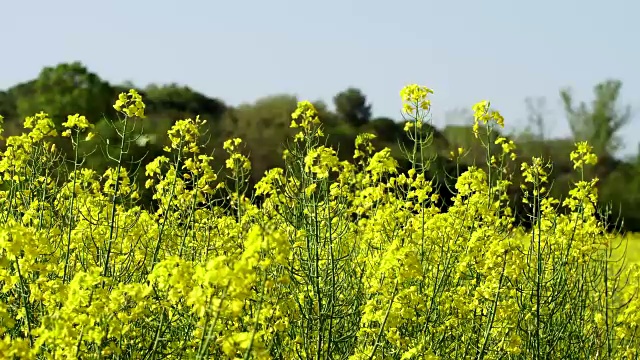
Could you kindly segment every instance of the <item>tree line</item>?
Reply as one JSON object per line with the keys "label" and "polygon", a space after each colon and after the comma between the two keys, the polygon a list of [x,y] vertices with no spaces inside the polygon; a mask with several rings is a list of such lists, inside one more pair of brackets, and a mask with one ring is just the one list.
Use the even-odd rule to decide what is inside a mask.
{"label": "tree line", "polygon": [[[127,149],[127,163],[131,170],[140,169],[157,156],[162,155],[167,141],[166,133],[176,120],[199,116],[207,120],[205,153],[214,153],[214,165],[223,169],[225,158],[221,152],[223,141],[233,137],[243,138],[252,163],[249,185],[255,184],[269,168],[283,166],[282,151],[293,133],[289,125],[298,100],[295,96],[286,94],[267,96],[248,104],[232,106],[180,84],[152,84],[140,89],[132,84],[112,84],[92,72],[79,61],[45,67],[36,78],[19,84],[0,92],[0,115],[5,117],[4,137],[23,133],[22,120],[43,110],[51,117],[60,133],[67,116],[78,113],[87,117],[95,126],[96,138],[82,144],[81,152],[86,165],[101,173],[109,166],[108,147],[116,142],[118,125],[112,104],[117,95],[132,87],[137,89],[145,100],[147,119],[141,123],[143,133]],[[614,155],[621,145],[619,133],[631,119],[631,108],[619,104],[622,81],[610,79],[594,85],[593,99],[589,102],[576,102],[569,89],[560,89],[559,94],[571,132],[567,138],[552,138],[547,135],[544,102],[526,99],[530,125],[524,130],[508,134],[493,133],[493,137],[504,136],[515,141],[518,146],[519,162],[539,155],[552,164],[550,195],[561,199],[577,179],[569,155],[577,141],[589,141],[600,160],[588,175],[598,177],[599,202],[605,217],[624,231],[640,231],[640,154],[628,159],[620,159]],[[339,157],[346,160],[352,157],[357,134],[364,132],[375,134],[374,144],[378,149],[389,147],[399,163],[401,171],[408,171],[409,162],[403,158],[402,148],[412,145],[404,130],[404,120],[375,116],[365,94],[358,88],[348,88],[333,96],[333,110],[323,101],[314,101],[327,136],[328,144],[338,150]],[[472,114],[462,112],[467,124],[426,127],[432,141],[428,150],[434,160],[427,174],[439,183],[442,198],[448,199],[457,174],[472,165],[486,167],[486,151],[472,134]],[[527,219],[515,178],[512,195],[512,204],[521,221],[526,225]],[[136,180],[142,189],[142,205],[154,206],[151,197],[144,190],[144,171],[140,171]],[[58,138],[53,141],[66,157],[71,158],[71,142],[65,138]],[[467,149],[467,155],[455,161],[450,154],[460,148]],[[0,141],[0,148],[5,148],[5,141]],[[501,150],[495,146],[496,155]]]}

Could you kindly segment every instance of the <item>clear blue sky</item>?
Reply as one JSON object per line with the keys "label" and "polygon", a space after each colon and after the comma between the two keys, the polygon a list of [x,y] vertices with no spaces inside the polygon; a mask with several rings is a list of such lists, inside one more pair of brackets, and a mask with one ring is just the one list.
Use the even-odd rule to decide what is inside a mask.
{"label": "clear blue sky", "polygon": [[[418,83],[434,88],[433,106],[434,124],[442,126],[445,111],[469,105],[486,98],[502,111],[509,125],[521,127],[526,115],[525,96],[546,96],[551,112],[549,130],[556,136],[567,135],[568,128],[559,103],[558,90],[566,85],[572,87],[578,100],[592,100],[592,86],[609,77],[624,81],[622,100],[640,110],[640,20],[640,2],[631,0],[443,1],[322,0],[220,1],[112,0],[106,1],[54,0],[0,1],[0,24],[3,30],[2,43],[0,89],[35,77],[43,66],[78,60],[105,79],[116,83],[129,80],[140,86],[153,82],[161,83],[178,82],[234,105],[277,93],[293,93],[304,99],[330,101],[334,94],[350,86],[360,87],[371,101],[375,115],[399,118],[400,102],[398,92],[406,83]],[[635,153],[640,139],[640,117],[639,113],[625,130],[626,153]]]}

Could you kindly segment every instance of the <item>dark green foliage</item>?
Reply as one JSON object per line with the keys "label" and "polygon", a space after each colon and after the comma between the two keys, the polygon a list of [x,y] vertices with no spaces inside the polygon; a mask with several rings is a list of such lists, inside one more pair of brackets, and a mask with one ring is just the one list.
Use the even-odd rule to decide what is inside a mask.
{"label": "dark green foliage", "polygon": [[345,121],[352,125],[352,126],[359,127],[366,124],[370,121],[372,115],[371,110],[371,105],[367,103],[366,97],[359,89],[353,88],[349,88],[337,94],[333,99],[337,114]]}
{"label": "dark green foliage", "polygon": [[58,127],[66,120],[67,116],[79,113],[85,116],[92,122],[96,122],[105,116],[113,116],[114,111],[111,106],[117,94],[115,90],[108,82],[104,81],[97,75],[91,72],[79,62],[59,64],[53,67],[47,67],[43,69],[35,80],[18,86],[14,90],[14,98],[17,115],[22,118],[43,111],[50,115]]}

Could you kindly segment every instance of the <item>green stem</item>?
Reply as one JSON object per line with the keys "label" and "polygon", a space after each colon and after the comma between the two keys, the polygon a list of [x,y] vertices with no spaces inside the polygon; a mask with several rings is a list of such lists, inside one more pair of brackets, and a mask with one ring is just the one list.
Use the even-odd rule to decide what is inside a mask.
{"label": "green stem", "polygon": [[124,152],[124,148],[126,137],[126,132],[128,121],[128,116],[125,116],[124,121],[124,129],[121,136],[121,141],[119,157],[117,163],[117,167],[115,175],[115,179],[114,192],[112,199],[110,226],[109,237],[107,249],[105,256],[105,260],[103,272],[103,276],[107,277],[108,273],[110,256],[113,242],[114,231],[115,227],[115,221],[116,205],[119,187],[120,180],[119,179],[120,172],[122,165],[122,159]]}

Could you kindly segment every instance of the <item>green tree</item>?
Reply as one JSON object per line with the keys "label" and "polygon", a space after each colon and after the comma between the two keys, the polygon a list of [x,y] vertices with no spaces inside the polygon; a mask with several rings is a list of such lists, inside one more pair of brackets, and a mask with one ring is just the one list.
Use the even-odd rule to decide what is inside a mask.
{"label": "green tree", "polygon": [[576,141],[588,141],[594,148],[594,153],[599,156],[610,156],[622,146],[621,141],[617,134],[621,128],[627,124],[630,119],[631,113],[630,107],[618,108],[617,103],[619,99],[622,82],[618,80],[607,80],[598,84],[594,88],[595,97],[589,107],[584,101],[574,107],[573,98],[569,89],[563,89],[560,93],[571,130]]}
{"label": "green tree", "polygon": [[[382,142],[391,144],[395,144],[398,141],[408,146],[410,141],[403,129],[403,124],[399,123],[392,119],[387,117],[378,117],[371,120],[369,123],[362,131],[370,132],[376,134],[378,142]],[[373,144],[377,144],[375,140]]]}
{"label": "green tree", "polygon": [[[297,101],[296,96],[283,94],[270,96],[259,99],[252,104],[243,104],[228,110],[224,116],[218,133],[211,145],[216,149],[222,149],[222,143],[228,138],[239,137],[243,139],[245,148],[252,163],[252,182],[260,179],[266,170],[276,166],[282,166],[282,153],[285,142],[292,133],[289,127],[291,120],[291,113],[296,109]],[[220,161],[224,153],[220,152],[215,161]]]}
{"label": "green tree", "polygon": [[594,98],[589,106],[582,101],[578,106],[573,106],[573,100],[569,90],[564,88],[560,93],[575,141],[587,141],[594,147],[594,152],[599,158],[598,165],[586,175],[590,178],[595,177],[599,178],[600,202],[601,207],[605,205],[610,207],[611,213],[607,215],[611,221],[620,216],[624,221],[624,227],[628,230],[637,230],[638,193],[640,195],[640,187],[637,179],[640,172],[640,168],[615,158],[614,154],[622,145],[618,132],[628,123],[631,117],[631,106],[618,107],[622,84],[620,80],[607,80],[598,84],[594,88]]}
{"label": "green tree", "polygon": [[8,119],[16,116],[17,114],[15,100],[12,93],[7,91],[0,91],[0,115]]}
{"label": "green tree", "polygon": [[186,86],[181,86],[175,83],[165,85],[152,84],[143,89],[142,93],[145,97],[147,103],[147,112],[164,113],[175,120],[185,118],[194,117],[198,115],[210,121],[215,121],[219,120],[226,110],[226,105],[220,100],[209,97]]}
{"label": "green tree", "polygon": [[335,95],[333,99],[336,108],[336,112],[347,122],[355,127],[359,127],[369,122],[372,116],[371,105],[367,103],[366,97],[358,88],[349,88]]}
{"label": "green tree", "polygon": [[602,204],[606,205],[610,208],[611,212],[610,218],[613,220],[621,218],[622,222],[622,226],[624,230],[635,232],[640,232],[640,163],[623,163],[605,179],[602,182],[599,197]]}
{"label": "green tree", "polygon": [[58,127],[65,121],[67,116],[78,113],[87,117],[93,124],[106,116],[114,115],[112,106],[116,93],[109,83],[103,80],[97,75],[91,72],[79,62],[62,63],[52,67],[45,67],[34,82],[20,89],[16,103],[18,115],[22,118],[43,111],[49,114]]}

